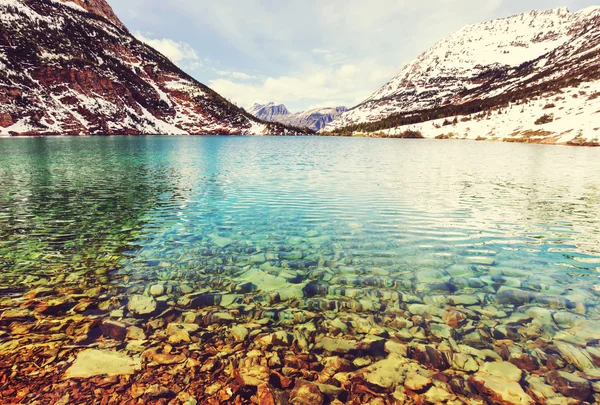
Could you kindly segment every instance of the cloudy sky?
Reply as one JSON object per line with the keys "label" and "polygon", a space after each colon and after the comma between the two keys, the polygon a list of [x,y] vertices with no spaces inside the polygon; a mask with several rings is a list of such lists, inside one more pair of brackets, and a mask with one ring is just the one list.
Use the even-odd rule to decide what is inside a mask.
{"label": "cloudy sky", "polygon": [[243,107],[270,101],[286,104],[292,113],[313,107],[343,105],[350,107],[363,100],[398,73],[401,67],[437,41],[466,25],[536,9],[543,9],[567,6],[572,12],[593,5],[596,0],[304,0],[108,0],[117,14],[133,33],[165,54],[188,73]]}

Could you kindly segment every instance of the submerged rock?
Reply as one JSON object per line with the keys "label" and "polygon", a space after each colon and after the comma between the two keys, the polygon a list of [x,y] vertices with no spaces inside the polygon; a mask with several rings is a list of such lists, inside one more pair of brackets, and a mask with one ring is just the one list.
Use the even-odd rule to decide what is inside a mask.
{"label": "submerged rock", "polygon": [[582,371],[597,368],[593,361],[588,352],[567,343],[557,342],[556,346],[560,353],[563,358],[569,363],[573,365]]}
{"label": "submerged rock", "polygon": [[500,377],[502,377],[515,382],[519,382],[521,380],[523,372],[517,367],[513,364],[508,362],[494,362],[492,363],[485,363],[481,370],[481,371]]}
{"label": "submerged rock", "polygon": [[165,291],[165,287],[163,285],[159,284],[151,286],[149,291],[152,296],[156,297],[164,295]]}
{"label": "submerged rock", "polygon": [[107,337],[112,339],[121,341],[125,340],[127,333],[127,325],[122,323],[110,320],[106,320],[102,323],[101,328],[102,334]]}
{"label": "submerged rock", "polygon": [[240,325],[236,325],[236,326],[231,327],[230,332],[231,336],[233,337],[235,341],[239,342],[243,342],[247,337],[249,333],[248,329]]}
{"label": "submerged rock", "polygon": [[153,314],[157,309],[157,304],[156,300],[152,297],[141,295],[132,295],[129,299],[127,306],[128,311],[135,316],[147,316]]}
{"label": "submerged rock", "polygon": [[368,382],[384,388],[391,388],[403,383],[405,379],[405,374],[400,371],[410,361],[405,358],[394,355],[390,355],[387,359],[379,361],[370,366],[364,374],[364,379]]}
{"label": "submerged rock", "polygon": [[134,359],[124,354],[112,351],[104,350],[89,349],[79,353],[74,363],[67,371],[65,375],[66,378],[87,378],[104,375],[107,376],[130,375],[141,369],[141,361],[138,359]]}
{"label": "submerged rock", "polygon": [[324,337],[316,342],[315,349],[319,349],[334,353],[347,353],[361,351],[373,354],[379,354],[384,352],[385,343],[386,341],[382,339],[368,339],[361,341],[348,340],[339,338],[334,338]]}
{"label": "submerged rock", "polygon": [[471,377],[469,381],[478,391],[486,395],[491,402],[503,405],[534,405],[535,401],[525,392],[519,383],[495,375],[479,372]]}
{"label": "submerged rock", "polygon": [[298,380],[290,394],[290,405],[321,405],[325,402],[325,397],[317,385],[303,380]]}
{"label": "submerged rock", "polygon": [[424,390],[432,384],[432,379],[422,376],[418,374],[413,374],[412,376],[408,377],[404,383],[405,388],[415,392],[419,392]]}
{"label": "submerged rock", "polygon": [[584,401],[588,399],[591,395],[591,386],[590,382],[571,373],[560,371],[554,371],[546,375],[546,381],[559,392],[566,396]]}

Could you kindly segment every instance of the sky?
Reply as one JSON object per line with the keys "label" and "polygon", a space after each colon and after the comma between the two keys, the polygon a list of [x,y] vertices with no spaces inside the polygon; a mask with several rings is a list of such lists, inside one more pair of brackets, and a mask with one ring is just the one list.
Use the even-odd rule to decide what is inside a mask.
{"label": "sky", "polygon": [[132,33],[166,55],[183,70],[241,107],[247,108],[256,103],[283,102],[293,113],[316,107],[341,106],[352,107],[364,100],[399,73],[402,67],[439,40],[467,25],[538,9],[567,7],[572,11],[600,4],[599,0],[287,0],[107,0]]}

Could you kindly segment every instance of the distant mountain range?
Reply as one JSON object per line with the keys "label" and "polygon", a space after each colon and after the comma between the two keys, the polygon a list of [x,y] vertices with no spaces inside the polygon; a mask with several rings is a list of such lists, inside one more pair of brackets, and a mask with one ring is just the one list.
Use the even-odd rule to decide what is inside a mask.
{"label": "distant mountain range", "polygon": [[0,5],[0,135],[42,135],[59,134],[78,135],[103,134],[293,134],[299,131],[281,124],[263,122],[232,104],[182,71],[163,55],[130,34],[105,0],[1,0]]}
{"label": "distant mountain range", "polygon": [[421,132],[424,137],[490,139],[529,142],[586,144],[598,143],[600,133],[600,7],[593,7],[572,14],[565,8],[543,11],[533,11],[506,18],[468,26],[439,42],[403,68],[401,73],[359,105],[353,108],[328,125],[325,130],[341,133],[364,132],[390,136],[401,136],[405,133]]}
{"label": "distant mountain range", "polygon": [[290,113],[286,106],[282,104],[277,105],[273,102],[266,104],[255,104],[249,109],[249,113],[264,121],[277,122],[300,128],[308,128],[315,131],[319,131],[342,114],[347,111],[347,107],[339,107],[319,108],[297,113]]}

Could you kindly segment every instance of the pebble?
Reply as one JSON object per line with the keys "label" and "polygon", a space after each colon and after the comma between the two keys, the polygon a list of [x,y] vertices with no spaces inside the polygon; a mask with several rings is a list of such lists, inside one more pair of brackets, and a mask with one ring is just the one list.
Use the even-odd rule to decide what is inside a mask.
{"label": "pebble", "polygon": [[161,296],[165,294],[165,288],[164,286],[160,284],[155,284],[157,285],[152,285],[149,290],[150,294],[155,297],[157,297]]}

